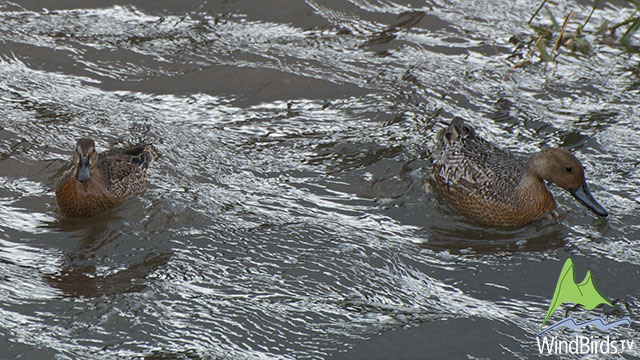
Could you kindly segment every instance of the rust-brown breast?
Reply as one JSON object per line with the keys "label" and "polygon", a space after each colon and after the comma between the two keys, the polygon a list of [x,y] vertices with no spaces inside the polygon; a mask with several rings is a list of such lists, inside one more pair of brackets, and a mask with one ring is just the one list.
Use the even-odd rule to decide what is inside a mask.
{"label": "rust-brown breast", "polygon": [[61,183],[56,190],[56,197],[61,212],[64,216],[77,218],[84,217],[89,217],[107,209],[120,202],[102,191],[102,187],[93,179],[83,183],[76,180],[75,177],[71,176]]}

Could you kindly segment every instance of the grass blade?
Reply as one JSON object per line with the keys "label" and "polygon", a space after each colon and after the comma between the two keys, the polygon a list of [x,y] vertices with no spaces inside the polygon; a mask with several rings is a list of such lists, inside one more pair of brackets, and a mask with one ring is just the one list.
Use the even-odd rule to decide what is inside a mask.
{"label": "grass blade", "polygon": [[638,29],[640,26],[640,16],[635,18],[629,27],[623,35],[620,40],[621,43],[627,45],[630,41],[631,38]]}

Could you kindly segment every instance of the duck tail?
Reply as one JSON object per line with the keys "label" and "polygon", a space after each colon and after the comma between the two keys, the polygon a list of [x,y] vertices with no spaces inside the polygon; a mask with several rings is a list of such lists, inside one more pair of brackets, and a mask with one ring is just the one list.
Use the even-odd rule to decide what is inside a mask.
{"label": "duck tail", "polygon": [[138,156],[133,156],[131,161],[136,164],[144,168],[145,169],[147,169],[150,163],[154,158],[154,157],[148,145],[144,145],[141,152],[140,152]]}
{"label": "duck tail", "polygon": [[152,145],[151,143],[143,143],[131,147],[125,148],[120,150],[121,153],[130,157],[130,162],[146,169],[148,168],[149,164],[154,158],[154,157],[151,151]]}
{"label": "duck tail", "polygon": [[475,138],[475,133],[474,129],[467,125],[465,123],[463,119],[459,117],[456,117],[451,120],[451,122],[447,128],[443,129],[438,133],[436,138],[437,142],[445,145],[449,146],[455,143],[461,139],[468,138]]}
{"label": "duck tail", "polygon": [[454,134],[458,137],[474,137],[475,133],[474,129],[470,126],[466,125],[464,119],[455,116],[452,120],[448,130]]}

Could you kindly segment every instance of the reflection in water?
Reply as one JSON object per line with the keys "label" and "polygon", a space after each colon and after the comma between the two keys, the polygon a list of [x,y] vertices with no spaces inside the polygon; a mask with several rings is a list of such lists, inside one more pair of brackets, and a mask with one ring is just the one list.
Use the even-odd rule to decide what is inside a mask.
{"label": "reflection in water", "polygon": [[[49,4],[20,5],[0,2],[0,154],[0,333],[0,346],[8,357],[45,358],[326,358],[352,347],[356,340],[375,342],[379,333],[420,324],[452,322],[455,331],[475,327],[475,318],[501,327],[488,326],[485,343],[465,348],[467,357],[480,357],[487,343],[524,359],[549,300],[548,280],[558,276],[555,266],[568,256],[608,272],[611,288],[623,289],[632,301],[640,296],[627,286],[640,260],[638,252],[638,159],[637,94],[625,90],[638,81],[625,72],[638,55],[616,56],[621,50],[599,41],[596,58],[561,53],[553,70],[544,75],[536,65],[510,72],[511,37],[529,37],[530,3],[463,2],[450,6],[371,1],[282,1],[278,5],[239,1],[173,5],[142,2],[135,6],[55,9]],[[568,213],[562,220],[509,230],[477,226],[454,213],[440,199],[423,190],[432,135],[453,116],[462,116],[499,147],[524,155],[552,146],[570,147],[585,164],[593,193],[612,214],[608,221],[595,220],[564,194],[556,197]],[[77,137],[96,138],[98,149],[139,142],[138,134],[155,145],[157,159],[150,168],[147,193],[93,219],[60,220],[52,188],[66,166]],[[591,22],[626,19],[631,13],[610,6],[595,12]],[[352,357],[375,357],[375,351],[355,349]],[[629,337],[628,329],[617,329],[613,336]],[[585,36],[597,40],[587,28]]]}
{"label": "reflection in water", "polygon": [[92,257],[88,253],[74,254],[63,260],[58,274],[45,277],[45,281],[51,286],[58,289],[69,296],[93,297],[131,292],[140,292],[145,289],[148,276],[158,269],[166,265],[169,260],[169,255],[156,255],[139,263],[129,263],[125,269],[98,269],[90,262],[83,267],[79,258]]}
{"label": "reflection in water", "polygon": [[475,254],[490,254],[526,252],[541,252],[559,248],[565,245],[566,233],[559,224],[543,226],[536,224],[516,230],[499,230],[477,226],[468,226],[466,229],[459,227],[454,230],[450,228],[441,228],[434,226],[431,230],[428,242],[420,245],[424,247],[436,251],[446,250],[454,254],[470,253]]}
{"label": "reflection in water", "polygon": [[[60,290],[68,296],[94,297],[132,292],[140,292],[144,290],[147,279],[151,274],[168,263],[170,257],[170,253],[155,253],[154,249],[141,250],[130,249],[133,254],[126,255],[126,262],[120,264],[115,260],[109,258],[114,256],[113,247],[113,241],[126,241],[130,236],[118,230],[109,227],[109,221],[113,221],[114,212],[110,211],[97,217],[80,220],[63,220],[48,227],[53,231],[69,234],[71,238],[78,239],[77,246],[66,252],[58,264],[59,268],[56,273],[46,275],[44,279],[51,286]],[[127,244],[122,244],[118,247],[123,247]]]}

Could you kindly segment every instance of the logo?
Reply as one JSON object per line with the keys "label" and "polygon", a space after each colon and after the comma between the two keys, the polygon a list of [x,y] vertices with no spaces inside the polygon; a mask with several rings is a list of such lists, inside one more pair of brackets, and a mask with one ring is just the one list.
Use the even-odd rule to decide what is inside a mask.
{"label": "logo", "polygon": [[613,309],[614,305],[598,292],[593,282],[590,271],[587,271],[585,278],[577,284],[574,278],[574,266],[571,259],[567,259],[560,273],[551,302],[536,338],[540,354],[615,354],[632,350],[634,345],[634,340],[612,340],[609,334],[604,340],[577,334],[572,340],[563,340],[557,336],[549,337],[543,335],[561,327],[565,327],[575,331],[590,325],[601,331],[608,331],[617,326],[626,325],[631,326],[631,317],[625,317],[609,323],[600,317],[583,322],[579,322],[570,316],[544,329],[543,328],[556,309],[564,303],[572,303],[585,310],[592,310],[600,305],[608,306]]}

